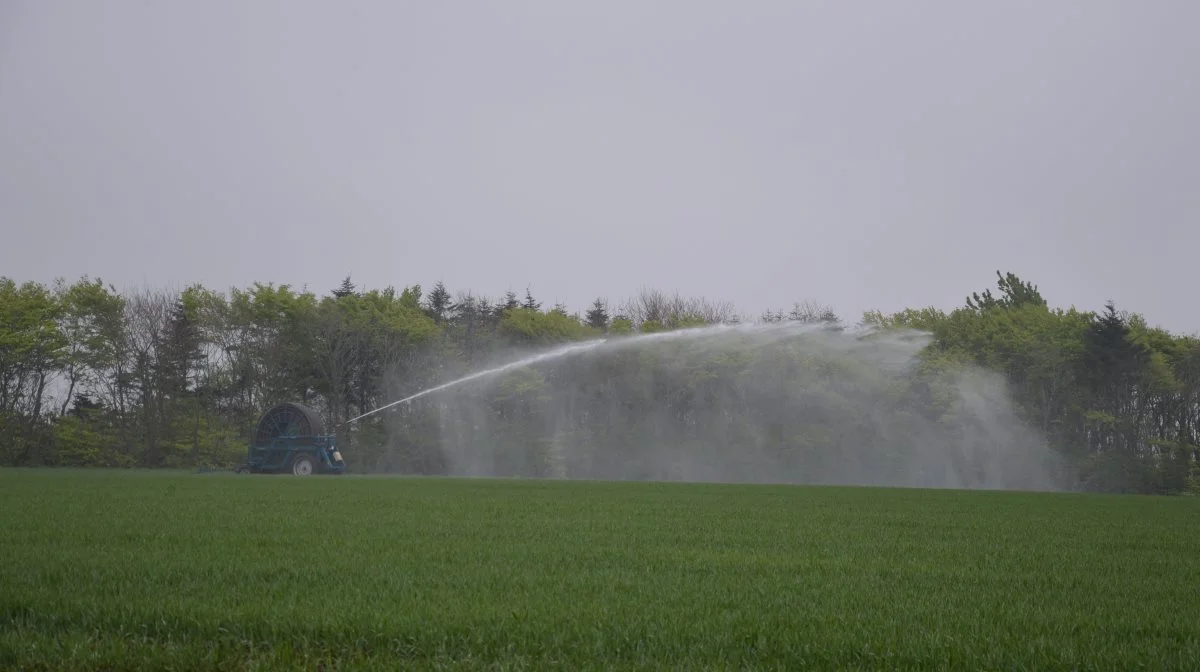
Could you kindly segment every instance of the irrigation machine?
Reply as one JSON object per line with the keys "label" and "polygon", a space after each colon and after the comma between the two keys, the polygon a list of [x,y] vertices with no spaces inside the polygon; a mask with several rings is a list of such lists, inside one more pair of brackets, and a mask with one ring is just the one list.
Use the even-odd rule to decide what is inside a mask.
{"label": "irrigation machine", "polygon": [[346,466],[337,448],[334,434],[324,434],[324,426],[318,413],[312,408],[296,403],[283,403],[275,406],[266,411],[257,424],[250,443],[247,462],[235,469],[239,473],[268,473],[272,474],[289,473],[299,476],[315,474],[345,474]]}

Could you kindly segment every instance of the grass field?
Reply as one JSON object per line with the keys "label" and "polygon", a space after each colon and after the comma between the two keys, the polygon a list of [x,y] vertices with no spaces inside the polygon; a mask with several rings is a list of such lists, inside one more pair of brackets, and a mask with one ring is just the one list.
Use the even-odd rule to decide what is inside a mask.
{"label": "grass field", "polygon": [[1200,669],[1200,499],[834,488],[380,478],[0,470],[0,669],[474,669],[634,667],[816,669]]}

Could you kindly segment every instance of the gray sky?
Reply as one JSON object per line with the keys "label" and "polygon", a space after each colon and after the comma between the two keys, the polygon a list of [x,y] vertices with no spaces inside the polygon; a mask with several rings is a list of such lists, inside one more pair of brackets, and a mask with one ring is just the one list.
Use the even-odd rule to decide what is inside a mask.
{"label": "gray sky", "polygon": [[1200,2],[1087,0],[850,2],[661,0],[657,2],[396,2],[3,0],[0,17],[0,275],[42,281],[89,274],[118,285],[241,287],[258,280],[332,289],[346,273],[370,287],[436,282],[497,296],[509,288],[581,309],[598,294],[621,300],[643,286],[734,301],[748,314],[816,298],[854,321],[864,309],[960,305],[968,292],[994,286],[995,269],[1010,270],[1038,284],[1053,304],[1099,309],[1107,298],[1175,331],[1200,331],[1195,279],[1200,198]]}

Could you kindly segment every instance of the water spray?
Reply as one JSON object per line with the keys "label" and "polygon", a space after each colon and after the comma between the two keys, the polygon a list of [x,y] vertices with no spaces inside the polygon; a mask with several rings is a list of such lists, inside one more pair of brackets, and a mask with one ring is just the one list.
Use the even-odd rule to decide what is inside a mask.
{"label": "water spray", "polygon": [[604,343],[606,339],[598,339],[562,347],[543,353],[524,358],[501,366],[477,372],[437,386],[423,390],[407,397],[398,400],[345,421],[339,427],[348,425],[372,415],[402,404],[410,402],[420,397],[452,387],[480,378],[497,374],[516,368],[520,368],[546,360],[559,358],[577,352],[593,349]]}
{"label": "water spray", "polygon": [[[539,402],[534,425],[511,428],[494,420],[494,409],[484,397],[453,394],[435,409],[439,417],[461,418],[462,422],[443,422],[437,430],[447,474],[458,476],[548,475],[556,478],[834,484],[1007,489],[1055,489],[1056,460],[1040,433],[1023,421],[1011,402],[1004,379],[985,370],[925,371],[916,368],[933,336],[925,332],[793,321],[717,325],[619,336],[562,345],[422,390],[345,421],[343,427],[428,395],[519,368],[577,357],[581,366],[547,381],[554,393]],[[655,353],[650,359],[622,358],[621,354]],[[684,398],[670,392],[677,388],[697,393]]]}
{"label": "water spray", "polygon": [[[561,347],[486,370],[477,372],[416,393],[365,413],[341,423],[338,427],[343,427],[380,412],[434,393],[477,379],[584,351],[588,351],[610,342],[606,339],[596,339]],[[766,324],[722,324],[637,335],[611,342],[612,346],[639,344],[649,341],[688,339],[733,332],[756,333],[775,331],[794,333],[800,331],[810,331],[821,327],[795,322]]]}

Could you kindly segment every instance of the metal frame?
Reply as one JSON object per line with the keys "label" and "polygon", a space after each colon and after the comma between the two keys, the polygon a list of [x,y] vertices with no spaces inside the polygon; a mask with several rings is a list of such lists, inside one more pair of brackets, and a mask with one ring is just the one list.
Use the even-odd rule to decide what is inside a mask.
{"label": "metal frame", "polygon": [[[299,404],[287,403],[272,407],[260,419],[250,442],[246,463],[237,468],[238,473],[293,473],[297,475],[320,474],[345,474],[346,465],[337,449],[335,435],[322,434],[323,428],[319,415],[312,409]],[[308,457],[313,466],[310,472],[294,470],[294,464],[298,457]],[[289,431],[289,433],[276,435],[277,431]]]}

